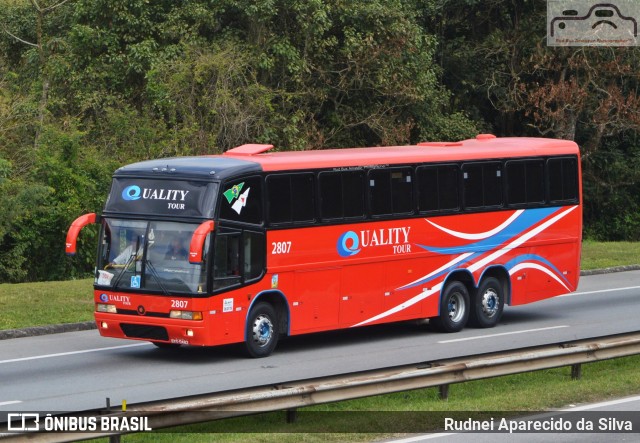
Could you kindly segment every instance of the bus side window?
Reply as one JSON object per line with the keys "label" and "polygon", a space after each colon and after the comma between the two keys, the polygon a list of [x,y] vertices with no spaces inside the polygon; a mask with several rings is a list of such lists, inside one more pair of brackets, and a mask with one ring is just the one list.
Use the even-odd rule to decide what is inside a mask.
{"label": "bus side window", "polygon": [[245,231],[243,236],[244,238],[244,277],[245,281],[254,279],[259,277],[262,275],[265,265],[265,239],[264,234],[253,232]]}
{"label": "bus side window", "polygon": [[372,215],[376,216],[402,214],[408,214],[413,212],[413,195],[412,172],[410,168],[386,168],[373,170],[369,171],[369,189]]}
{"label": "bus side window", "polygon": [[464,196],[464,203],[465,209],[485,209],[491,207],[497,207],[501,206],[503,202],[502,191],[502,173],[501,164],[497,162],[476,162],[463,164]]}
{"label": "bus side window", "polygon": [[225,183],[220,199],[220,218],[226,220],[261,225],[263,222],[262,199],[262,182],[260,177],[249,177]]}
{"label": "bus side window", "polygon": [[456,165],[438,165],[436,166],[426,166],[417,168],[418,194],[418,208],[421,213],[428,212],[445,211],[449,211],[453,212],[459,210],[459,167]]}
{"label": "bus side window", "polygon": [[294,174],[276,174],[268,176],[266,180],[267,186],[267,204],[270,224],[281,224],[310,223],[315,221],[314,175],[310,173],[296,173]]}
{"label": "bus side window", "polygon": [[215,242],[214,261],[214,289],[219,289],[234,285],[239,283],[241,278],[240,255],[240,233],[234,233],[232,234],[219,234],[216,238]]}
{"label": "bus side window", "polygon": [[578,181],[577,172],[578,170],[576,158],[552,158],[547,161],[548,173],[549,199],[552,204],[556,203],[571,202],[577,201],[578,197]]}
{"label": "bus side window", "polygon": [[340,220],[348,218],[364,218],[365,214],[365,202],[364,197],[366,193],[365,186],[365,172],[360,170],[358,171],[328,172],[321,172],[319,175],[319,189],[321,205],[321,218],[324,220]]}
{"label": "bus side window", "polygon": [[544,171],[543,160],[519,160],[506,162],[507,188],[507,201],[510,206],[521,205],[530,205],[543,204],[545,200],[544,191]]}

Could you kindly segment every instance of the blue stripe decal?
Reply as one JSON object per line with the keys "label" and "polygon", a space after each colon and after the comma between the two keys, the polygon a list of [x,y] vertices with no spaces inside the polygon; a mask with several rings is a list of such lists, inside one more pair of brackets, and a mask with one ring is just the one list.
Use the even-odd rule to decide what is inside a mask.
{"label": "blue stripe decal", "polygon": [[538,262],[543,264],[553,271],[555,274],[563,279],[568,286],[570,283],[568,280],[556,266],[548,260],[541,256],[532,254],[527,254],[516,257],[505,264],[505,266],[509,271],[516,266],[521,263],[528,261],[533,261]]}
{"label": "blue stripe decal", "polygon": [[484,251],[514,238],[551,215],[561,210],[563,208],[540,208],[536,209],[525,210],[520,217],[513,221],[510,225],[505,227],[502,231],[492,236],[477,242],[455,247],[434,247],[417,244],[420,247],[428,251],[440,254],[456,254],[474,251]]}

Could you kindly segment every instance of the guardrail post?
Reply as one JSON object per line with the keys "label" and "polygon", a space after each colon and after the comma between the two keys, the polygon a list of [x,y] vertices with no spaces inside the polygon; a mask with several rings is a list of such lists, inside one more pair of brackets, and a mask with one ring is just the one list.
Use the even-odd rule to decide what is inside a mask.
{"label": "guardrail post", "polygon": [[[119,435],[113,435],[109,436],[109,443],[121,443],[121,436]],[[106,407],[107,413],[111,413],[111,408],[110,399],[108,396],[106,399]]]}
{"label": "guardrail post", "polygon": [[288,409],[286,412],[286,422],[289,423],[295,423],[297,420],[297,409]]}
{"label": "guardrail post", "polygon": [[575,364],[571,366],[571,376],[572,380],[577,380],[581,379],[581,372],[582,374],[581,368],[581,364]]}
{"label": "guardrail post", "polygon": [[449,384],[442,384],[444,385],[439,385],[439,396],[441,400],[448,400],[449,394]]}

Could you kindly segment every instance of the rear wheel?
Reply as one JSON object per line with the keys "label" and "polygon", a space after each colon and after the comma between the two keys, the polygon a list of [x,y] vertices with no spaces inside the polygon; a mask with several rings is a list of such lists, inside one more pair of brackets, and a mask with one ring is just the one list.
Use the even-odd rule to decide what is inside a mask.
{"label": "rear wheel", "polygon": [[248,319],[246,329],[246,350],[250,356],[256,358],[265,357],[271,354],[275,348],[277,344],[279,334],[278,327],[278,321],[276,312],[272,305],[268,303],[262,302],[256,304],[251,310]]}
{"label": "rear wheel", "polygon": [[443,332],[458,332],[466,325],[469,315],[469,308],[470,304],[468,291],[466,287],[463,283],[456,281],[447,284],[442,294],[440,304],[440,312],[438,317],[430,319],[430,326],[434,329]]}
{"label": "rear wheel", "polygon": [[499,280],[493,277],[489,277],[484,279],[478,289],[473,301],[471,309],[469,321],[472,326],[483,328],[487,328],[494,327],[500,320],[504,307],[504,294],[503,287]]}

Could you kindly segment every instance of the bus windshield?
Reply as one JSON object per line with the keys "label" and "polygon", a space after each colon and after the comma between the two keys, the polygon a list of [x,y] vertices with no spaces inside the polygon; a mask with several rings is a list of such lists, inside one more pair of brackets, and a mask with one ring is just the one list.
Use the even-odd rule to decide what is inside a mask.
{"label": "bus windshield", "polygon": [[[179,293],[201,294],[206,292],[206,279],[205,264],[190,264],[188,258],[188,249],[192,235],[198,224],[174,222],[104,218],[102,228],[95,282],[96,286],[103,286],[115,290],[133,290],[158,291],[164,294]],[[209,238],[204,245],[207,251]]]}

